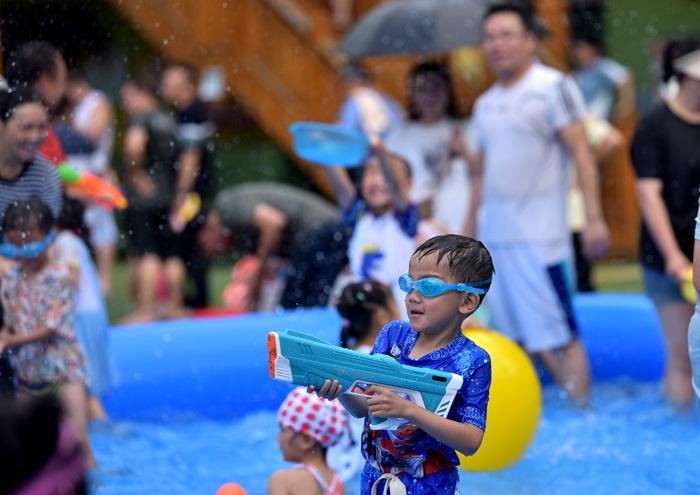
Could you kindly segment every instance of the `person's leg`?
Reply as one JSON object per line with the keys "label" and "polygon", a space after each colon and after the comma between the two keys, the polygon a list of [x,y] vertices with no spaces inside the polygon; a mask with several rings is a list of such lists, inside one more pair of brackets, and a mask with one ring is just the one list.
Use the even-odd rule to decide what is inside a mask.
{"label": "person's leg", "polygon": [[534,353],[543,363],[556,382],[568,395],[577,406],[584,407],[587,403],[590,392],[590,370],[587,356],[580,339],[577,338],[558,351],[546,350]]}
{"label": "person's leg", "polygon": [[58,390],[58,396],[63,406],[66,419],[71,425],[75,433],[82,445],[85,452],[89,468],[94,468],[96,464],[95,460],[91,447],[88,434],[88,422],[87,418],[88,411],[86,390],[83,384],[68,382],[60,386]]}
{"label": "person's leg", "polygon": [[136,292],[135,309],[133,313],[125,319],[125,323],[135,323],[153,321],[156,317],[155,308],[156,290],[162,266],[159,256],[149,253],[139,258],[138,262],[134,264],[134,281]]}
{"label": "person's leg", "polygon": [[186,278],[186,273],[185,266],[182,259],[178,257],[171,257],[166,260],[164,265],[169,287],[169,293],[168,306],[166,312],[166,317],[171,318],[176,318],[183,317],[186,313],[184,306],[184,293]]}
{"label": "person's leg", "polygon": [[573,289],[571,264],[572,257],[571,247],[567,240],[553,243],[530,243],[512,251],[513,267],[520,272],[520,278],[508,276],[515,290],[512,308],[521,331],[524,346],[527,351],[541,360],[556,382],[569,396],[576,405],[581,407],[586,405],[590,388],[590,372],[586,353],[578,334],[578,327],[573,310],[571,298]]}
{"label": "person's leg", "polygon": [[112,277],[117,251],[117,245],[114,244],[103,246],[95,249],[95,258],[99,277],[100,285],[105,296],[110,294],[112,287]]}
{"label": "person's leg", "polygon": [[99,205],[92,205],[86,208],[84,218],[85,223],[89,229],[90,237],[90,243],[94,251],[97,268],[99,277],[100,285],[105,296],[110,294],[112,286],[112,277],[117,251],[117,245],[119,233],[118,228],[115,221],[113,212]]}
{"label": "person's leg", "polygon": [[643,266],[642,274],[646,294],[654,303],[662,328],[666,350],[667,363],[664,378],[664,390],[667,401],[673,404],[683,407],[690,405],[693,397],[688,341],[688,331],[691,317],[695,308],[683,298],[678,281],[670,277],[660,270],[649,266]]}
{"label": "person's leg", "polygon": [[664,388],[666,397],[669,402],[682,406],[690,405],[694,396],[691,380],[692,373],[688,351],[688,328],[693,311],[693,307],[689,303],[679,302],[666,304],[657,304],[656,308],[661,322],[666,346],[667,362],[664,380]]}
{"label": "person's leg", "polygon": [[90,422],[97,420],[106,420],[108,416],[103,406],[100,398],[93,395],[88,395],[88,418]]}

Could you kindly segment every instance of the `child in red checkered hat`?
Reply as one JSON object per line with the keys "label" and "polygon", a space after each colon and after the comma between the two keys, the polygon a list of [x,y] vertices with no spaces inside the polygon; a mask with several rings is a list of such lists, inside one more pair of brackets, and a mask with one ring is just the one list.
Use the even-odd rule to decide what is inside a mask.
{"label": "child in red checkered hat", "polygon": [[278,471],[272,474],[268,483],[268,495],[343,495],[345,492],[342,480],[326,463],[326,449],[339,441],[347,428],[347,414],[337,400],[328,400],[307,392],[304,387],[297,387],[289,394],[279,408],[277,419],[281,430],[278,436],[278,442],[285,460],[300,464],[297,467]]}

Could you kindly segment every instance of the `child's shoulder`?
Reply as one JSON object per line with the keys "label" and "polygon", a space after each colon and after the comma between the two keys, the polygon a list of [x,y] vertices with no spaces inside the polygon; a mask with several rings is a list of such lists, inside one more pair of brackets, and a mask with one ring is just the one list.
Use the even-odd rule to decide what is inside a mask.
{"label": "child's shoulder", "polygon": [[268,492],[280,493],[309,494],[320,493],[318,483],[313,476],[307,470],[300,466],[294,468],[279,470],[273,473],[268,480]]}
{"label": "child's shoulder", "polygon": [[461,352],[457,353],[455,357],[456,364],[465,372],[470,373],[483,366],[490,366],[491,360],[489,353],[483,348],[467,337],[463,337]]}

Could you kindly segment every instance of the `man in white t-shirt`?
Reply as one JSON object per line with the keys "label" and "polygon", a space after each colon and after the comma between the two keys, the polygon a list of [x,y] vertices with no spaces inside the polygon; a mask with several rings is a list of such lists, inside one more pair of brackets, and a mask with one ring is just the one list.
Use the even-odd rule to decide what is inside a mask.
{"label": "man in white t-shirt", "polygon": [[536,61],[535,56],[536,41],[531,12],[510,4],[491,6],[482,23],[484,53],[498,80],[476,103],[472,124],[473,133],[474,191],[465,233],[470,234],[475,228],[477,206],[483,209],[479,222],[479,237],[491,251],[497,271],[488,299],[495,327],[524,345],[525,349],[541,359],[557,381],[578,404],[585,404],[589,392],[590,376],[586,355],[579,339],[571,302],[571,249],[566,214],[571,161],[573,160],[584,196],[587,222],[583,235],[584,252],[591,258],[603,257],[609,246],[609,234],[602,216],[595,163],[586,140],[582,122],[584,111],[581,93],[571,78]]}

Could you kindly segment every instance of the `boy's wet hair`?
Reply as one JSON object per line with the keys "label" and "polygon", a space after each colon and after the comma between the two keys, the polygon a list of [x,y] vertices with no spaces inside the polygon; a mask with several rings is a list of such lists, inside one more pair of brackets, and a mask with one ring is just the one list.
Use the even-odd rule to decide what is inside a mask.
{"label": "boy's wet hair", "polygon": [[346,348],[363,339],[374,330],[372,324],[375,311],[380,308],[388,309],[392,296],[388,287],[377,281],[367,280],[347,285],[342,291],[336,303],[336,308],[343,320],[341,332],[341,346]]}
{"label": "boy's wet hair", "polygon": [[37,227],[41,233],[48,234],[54,226],[54,217],[50,208],[42,201],[33,197],[32,199],[15,201],[8,206],[5,212],[3,223],[3,232],[15,231],[18,230],[25,231],[32,228]]}
{"label": "boy's wet hair", "polygon": [[10,88],[6,90],[0,90],[0,121],[4,123],[11,119],[15,112],[16,108],[24,104],[35,103],[43,105],[41,98],[32,86],[23,86],[21,85],[15,88]]}
{"label": "boy's wet hair", "polygon": [[[463,283],[467,284],[488,281],[477,287],[488,291],[495,271],[490,253],[482,242],[469,237],[453,234],[447,234],[434,237],[426,241],[415,250],[413,255],[420,259],[436,252],[438,265],[445,258],[448,263],[449,272],[455,283]],[[486,294],[479,295],[481,303]]]}

